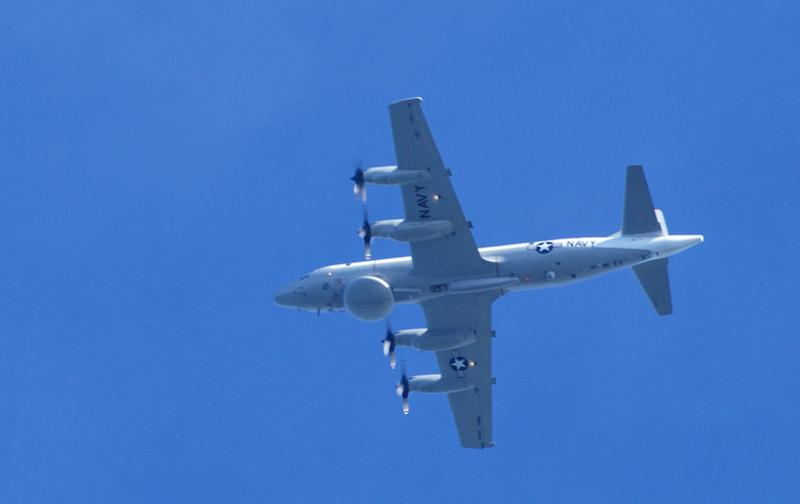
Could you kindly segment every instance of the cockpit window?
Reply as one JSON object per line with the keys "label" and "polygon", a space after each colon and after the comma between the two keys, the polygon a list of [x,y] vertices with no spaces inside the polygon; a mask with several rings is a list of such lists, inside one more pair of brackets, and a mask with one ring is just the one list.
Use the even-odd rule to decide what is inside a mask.
{"label": "cockpit window", "polygon": [[301,280],[305,279],[309,277],[309,275],[303,275],[305,276],[300,277],[300,281]]}

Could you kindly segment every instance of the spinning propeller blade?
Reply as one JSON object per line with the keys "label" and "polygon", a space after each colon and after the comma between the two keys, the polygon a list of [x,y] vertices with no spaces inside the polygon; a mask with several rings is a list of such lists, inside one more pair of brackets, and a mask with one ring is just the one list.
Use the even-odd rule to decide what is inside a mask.
{"label": "spinning propeller blade", "polygon": [[371,226],[369,223],[368,212],[365,204],[363,207],[363,221],[362,228],[358,231],[358,235],[364,239],[365,247],[365,255],[366,259],[370,259],[371,255],[371,249],[370,244],[372,237],[371,230]]}
{"label": "spinning propeller blade", "polygon": [[390,365],[393,370],[396,365],[395,342],[395,338],[394,334],[391,329],[389,318],[388,316],[386,319],[386,337],[382,340],[383,346],[383,350],[384,356],[390,356]]}
{"label": "spinning propeller blade", "polygon": [[398,396],[402,396],[403,400],[403,410],[404,414],[408,414],[409,410],[409,402],[408,398],[409,394],[409,384],[408,379],[406,373],[406,368],[404,360],[401,364],[402,371],[401,380],[396,387],[396,391]]}
{"label": "spinning propeller blade", "polygon": [[360,196],[363,203],[366,203],[366,186],[364,182],[362,163],[360,159],[357,159],[354,164],[355,168],[355,172],[354,176],[350,178],[354,183],[354,195],[357,201]]}

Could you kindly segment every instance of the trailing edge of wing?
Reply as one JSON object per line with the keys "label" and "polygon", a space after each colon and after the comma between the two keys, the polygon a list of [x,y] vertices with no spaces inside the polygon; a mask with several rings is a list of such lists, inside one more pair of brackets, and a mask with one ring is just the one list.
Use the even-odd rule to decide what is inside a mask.
{"label": "trailing edge of wing", "polygon": [[439,298],[435,298],[421,303],[429,330],[446,332],[451,331],[461,331],[474,332],[477,338],[474,342],[453,350],[436,351],[436,359],[443,379],[455,381],[468,381],[474,384],[474,388],[447,394],[458,433],[461,445],[468,448],[489,448],[495,445],[492,438],[492,387],[491,346],[492,342],[491,319],[491,304],[496,297],[491,295],[462,294]]}

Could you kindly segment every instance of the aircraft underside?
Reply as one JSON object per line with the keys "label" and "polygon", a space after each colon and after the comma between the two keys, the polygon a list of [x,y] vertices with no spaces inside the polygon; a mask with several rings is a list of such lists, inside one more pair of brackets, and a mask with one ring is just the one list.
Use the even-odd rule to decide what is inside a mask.
{"label": "aircraft underside", "polygon": [[498,297],[514,291],[567,285],[631,267],[659,316],[673,313],[666,258],[703,241],[701,235],[670,235],[662,212],[654,208],[641,165],[627,167],[621,231],[608,237],[566,238],[478,249],[450,181],[452,173],[444,167],[417,97],[391,104],[389,108],[397,161],[397,166],[384,166],[363,170],[358,165],[354,177],[356,198],[366,202],[366,184],[396,185],[400,190],[405,212],[405,218],[370,222],[365,205],[363,224],[358,234],[364,242],[366,259],[371,259],[373,239],[381,238],[410,243],[411,256],[334,265],[315,270],[277,292],[273,300],[278,305],[316,313],[344,311],[363,321],[385,320],[396,304],[419,303],[428,327],[395,331],[388,327],[382,346],[394,369],[398,346],[434,353],[440,373],[407,377],[405,369],[395,391],[402,397],[403,411],[409,413],[409,393],[438,393],[447,395],[462,447],[485,448],[494,446],[492,427],[492,389],[493,381],[491,351],[491,305]]}

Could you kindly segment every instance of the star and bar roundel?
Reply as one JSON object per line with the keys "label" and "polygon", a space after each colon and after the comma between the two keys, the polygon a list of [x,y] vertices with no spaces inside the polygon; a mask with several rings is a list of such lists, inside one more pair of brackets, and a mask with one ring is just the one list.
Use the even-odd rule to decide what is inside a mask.
{"label": "star and bar roundel", "polygon": [[452,369],[457,372],[459,378],[465,378],[465,371],[469,366],[470,364],[468,360],[459,354],[458,350],[452,350],[453,357],[450,359],[449,364]]}
{"label": "star and bar roundel", "polygon": [[545,241],[540,242],[533,243],[533,247],[539,254],[546,254],[550,252],[555,248],[561,247],[561,242]]}

